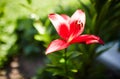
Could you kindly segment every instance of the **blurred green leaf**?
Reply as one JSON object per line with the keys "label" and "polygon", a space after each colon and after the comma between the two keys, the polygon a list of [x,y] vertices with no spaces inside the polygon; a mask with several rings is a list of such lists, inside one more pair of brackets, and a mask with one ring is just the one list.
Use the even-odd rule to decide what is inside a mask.
{"label": "blurred green leaf", "polygon": [[32,0],[27,0],[27,1],[30,5],[32,2]]}

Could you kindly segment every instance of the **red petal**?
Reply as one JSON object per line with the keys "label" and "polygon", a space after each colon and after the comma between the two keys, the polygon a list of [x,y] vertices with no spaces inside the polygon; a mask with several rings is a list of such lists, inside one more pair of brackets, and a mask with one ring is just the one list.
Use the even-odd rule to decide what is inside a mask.
{"label": "red petal", "polygon": [[100,38],[100,37],[93,35],[82,35],[80,36],[79,36],[73,40],[72,41],[71,43],[84,43],[88,44],[97,43],[104,44],[104,43]]}
{"label": "red petal", "polygon": [[70,45],[63,40],[59,39],[56,40],[52,41],[48,47],[45,53],[45,54],[49,54],[53,52],[67,48],[67,47]]}
{"label": "red petal", "polygon": [[69,28],[68,21],[65,19],[66,18],[57,14],[50,14],[49,17],[50,20],[54,26],[56,30],[60,36],[62,38],[66,40],[68,39],[69,35]]}
{"label": "red petal", "polygon": [[76,36],[80,35],[83,31],[84,30],[85,22],[85,13],[81,10],[77,10],[72,16],[70,22],[70,33]]}

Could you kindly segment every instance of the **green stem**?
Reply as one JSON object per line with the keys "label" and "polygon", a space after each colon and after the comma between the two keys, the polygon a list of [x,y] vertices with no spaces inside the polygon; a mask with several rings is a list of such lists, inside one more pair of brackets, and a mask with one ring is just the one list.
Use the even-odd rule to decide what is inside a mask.
{"label": "green stem", "polygon": [[65,63],[65,70],[66,78],[68,76],[68,72],[67,63],[67,49],[66,47],[64,55]]}

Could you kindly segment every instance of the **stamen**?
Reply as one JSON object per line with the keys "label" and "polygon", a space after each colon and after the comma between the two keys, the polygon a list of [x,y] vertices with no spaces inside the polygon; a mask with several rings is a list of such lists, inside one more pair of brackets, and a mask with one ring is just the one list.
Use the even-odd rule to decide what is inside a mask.
{"label": "stamen", "polygon": [[77,24],[80,25],[82,28],[83,24],[80,19],[79,21],[78,19]]}

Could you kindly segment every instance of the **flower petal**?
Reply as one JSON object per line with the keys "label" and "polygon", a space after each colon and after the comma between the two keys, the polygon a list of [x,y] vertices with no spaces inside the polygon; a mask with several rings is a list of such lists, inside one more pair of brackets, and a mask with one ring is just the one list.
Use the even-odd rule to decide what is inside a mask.
{"label": "flower petal", "polygon": [[77,36],[81,34],[83,32],[85,24],[85,14],[82,10],[78,10],[71,16],[70,23],[70,33],[74,35],[72,36]]}
{"label": "flower petal", "polygon": [[59,39],[55,39],[57,40],[52,41],[48,47],[45,53],[45,54],[49,54],[53,52],[67,48],[69,45],[69,44],[65,42],[66,41]]}
{"label": "flower petal", "polygon": [[62,17],[69,22],[70,18],[68,15],[62,14],[61,15]]}
{"label": "flower petal", "polygon": [[100,37],[93,35],[82,35],[80,36],[76,37],[78,38],[73,39],[71,43],[83,43],[90,44],[95,43],[104,44],[104,43],[100,38]]}
{"label": "flower petal", "polygon": [[69,26],[68,21],[64,18],[67,18],[65,16],[61,16],[57,14],[51,14],[48,16],[50,20],[54,26],[57,32],[60,36],[62,38],[66,40],[68,39],[69,35]]}

